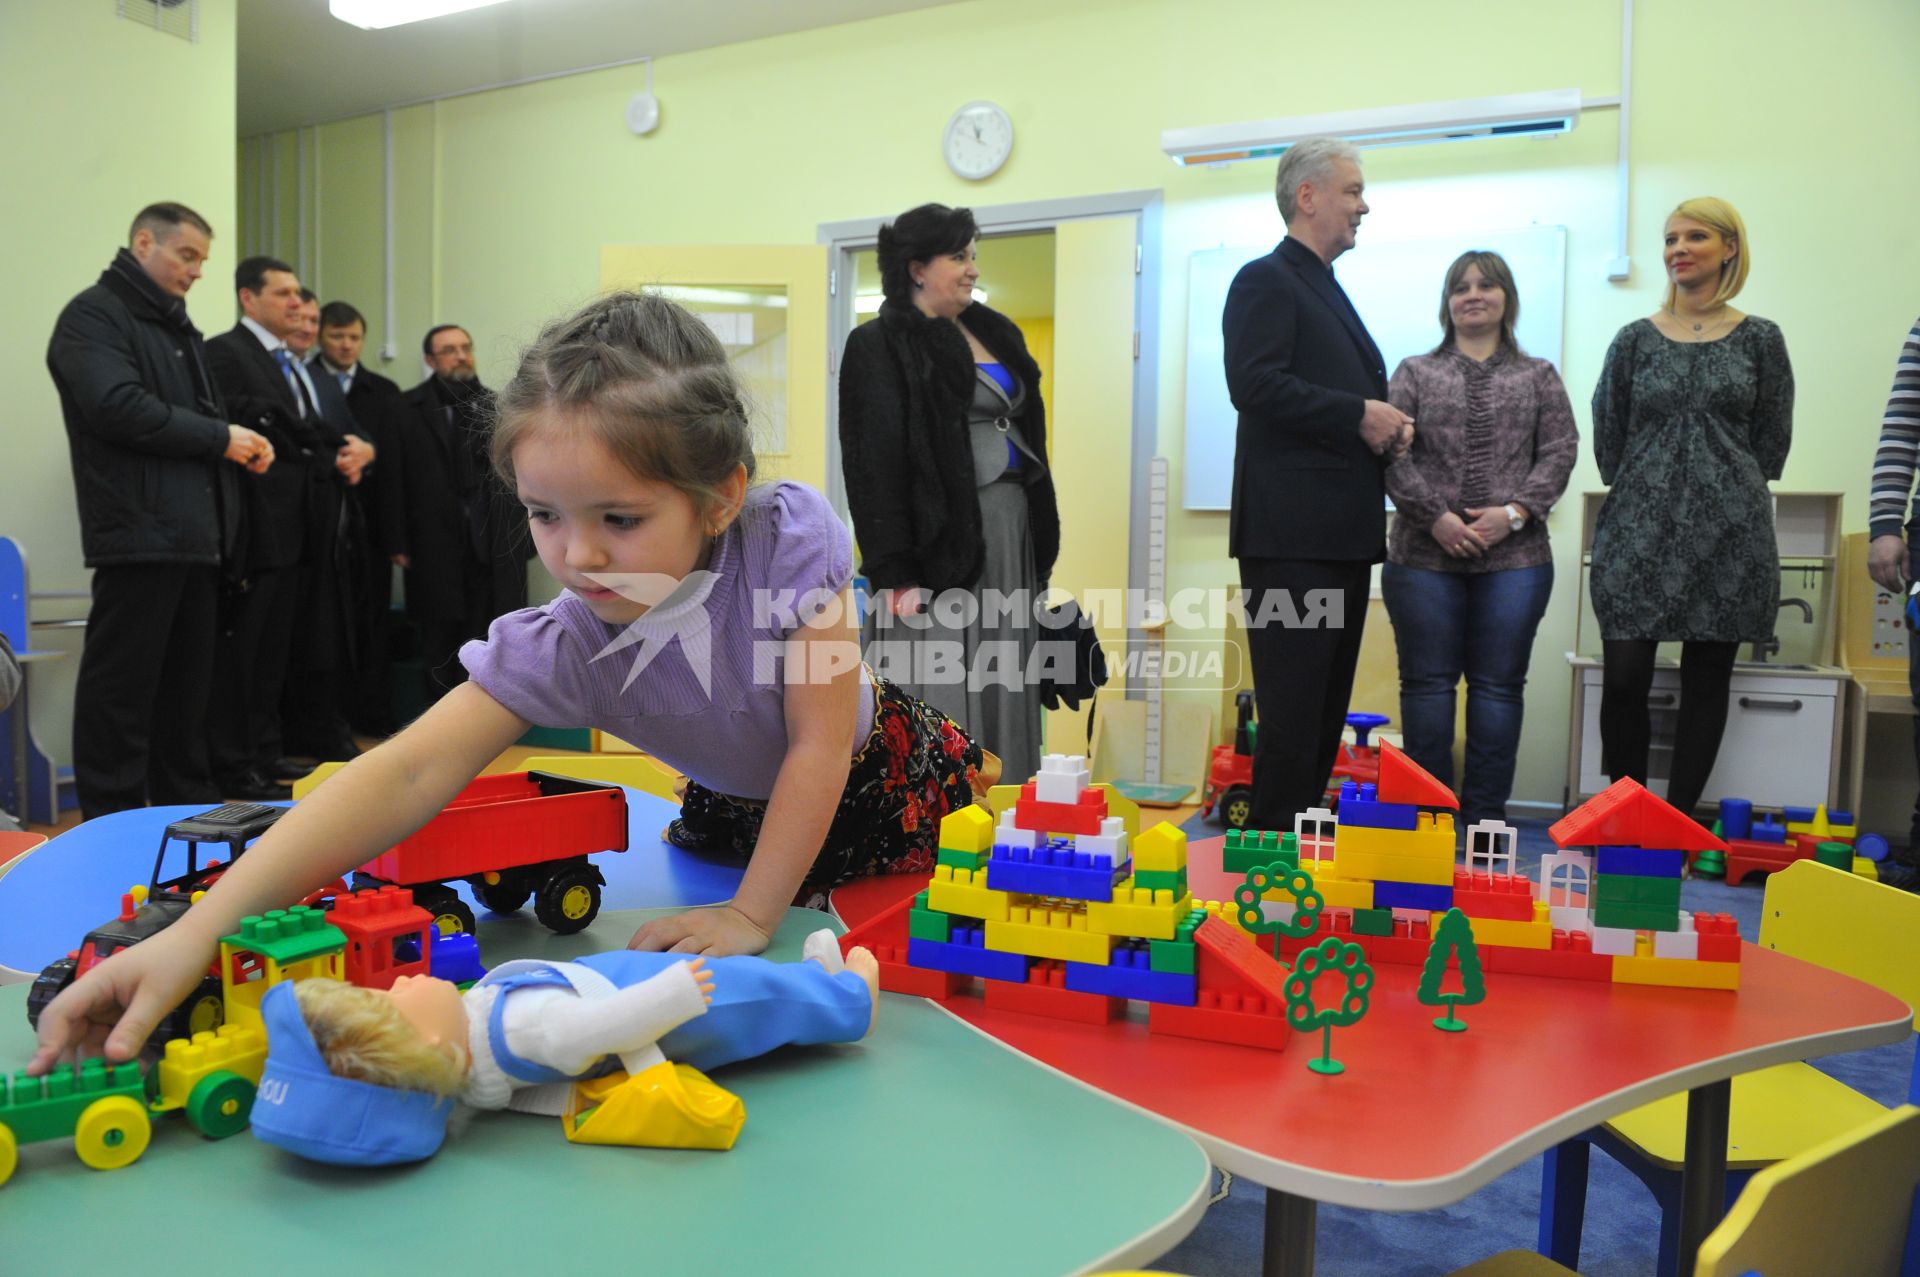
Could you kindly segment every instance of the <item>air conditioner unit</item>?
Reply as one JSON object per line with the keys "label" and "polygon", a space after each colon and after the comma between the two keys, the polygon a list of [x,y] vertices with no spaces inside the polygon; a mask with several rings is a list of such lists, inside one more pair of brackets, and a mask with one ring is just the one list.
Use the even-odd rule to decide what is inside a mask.
{"label": "air conditioner unit", "polygon": [[1161,149],[1181,165],[1215,164],[1277,157],[1289,147],[1311,136],[1336,136],[1362,147],[1409,145],[1490,137],[1549,136],[1570,132],[1582,107],[1582,95],[1578,89],[1560,90],[1362,110],[1162,131]]}

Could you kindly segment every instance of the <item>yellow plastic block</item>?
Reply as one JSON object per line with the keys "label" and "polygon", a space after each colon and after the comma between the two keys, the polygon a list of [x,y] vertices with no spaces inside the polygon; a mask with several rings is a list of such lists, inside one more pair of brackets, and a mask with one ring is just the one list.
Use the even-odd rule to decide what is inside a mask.
{"label": "yellow plastic block", "polygon": [[992,890],[985,886],[987,876],[984,869],[978,872],[946,866],[938,866],[929,885],[928,908],[935,911],[994,921],[1005,920],[1008,916],[1010,893]]}
{"label": "yellow plastic block", "polygon": [[1827,836],[1836,840],[1857,840],[1857,824],[1839,825],[1830,823]]}
{"label": "yellow plastic block", "polygon": [[296,801],[302,799],[328,777],[346,765],[343,761],[319,763],[314,770],[293,782],[291,796]]}
{"label": "yellow plastic block", "polygon": [[[1105,965],[1109,963],[1114,937],[1089,931],[1085,915],[1079,912],[1040,909],[1026,910],[1014,908],[1007,920],[988,920],[985,929],[986,948],[994,951],[1016,953],[1034,957]],[[1079,925],[1054,925],[1063,921]]]}
{"label": "yellow plastic block", "polygon": [[218,1029],[195,1034],[192,1039],[173,1039],[166,1044],[163,1057],[156,1066],[158,1073],[157,1093],[165,1108],[183,1107],[196,1084],[214,1071],[226,1071],[240,1075],[257,1084],[264,1069],[267,1044],[263,1028],[257,1025],[225,1024]]}
{"label": "yellow plastic block", "polygon": [[[1476,917],[1469,919],[1476,944],[1543,950],[1551,950],[1552,929],[1549,908],[1544,902],[1535,901],[1533,921]],[[1444,914],[1434,912],[1429,921],[1429,936],[1433,934]]]}
{"label": "yellow plastic block", "polygon": [[1162,872],[1175,872],[1188,867],[1186,834],[1168,822],[1162,821],[1132,840],[1131,851],[1135,871]]}
{"label": "yellow plastic block", "polygon": [[1089,902],[1086,909],[1086,925],[1092,931],[1109,936],[1169,940],[1174,939],[1178,926],[1195,908],[1192,894],[1184,892],[1176,898],[1172,890],[1153,891],[1135,888],[1135,878],[1129,877],[1115,888],[1113,902]]}
{"label": "yellow plastic block", "polygon": [[1874,881],[1878,881],[1879,877],[1876,863],[1867,857],[1855,856],[1853,863],[1853,870],[1855,874]]}
{"label": "yellow plastic block", "polygon": [[[1322,897],[1327,908],[1368,909],[1373,907],[1374,885],[1372,881],[1354,881],[1330,875],[1313,874],[1314,888]],[[1292,901],[1292,895],[1273,888],[1264,894],[1264,899],[1280,901]]]}
{"label": "yellow plastic block", "polygon": [[1612,982],[1659,986],[1733,990],[1739,987],[1740,964],[1735,962],[1702,961],[1683,959],[1666,959],[1637,956],[1629,958],[1616,956],[1613,961]]}
{"label": "yellow plastic block", "polygon": [[993,817],[979,805],[969,805],[942,818],[939,831],[939,846],[944,849],[968,853],[982,853],[991,851],[995,829]]}
{"label": "yellow plastic block", "polygon": [[1376,880],[1452,885],[1455,862],[1455,834],[1452,816],[1444,812],[1437,823],[1430,812],[1421,812],[1417,829],[1409,831],[1343,825],[1336,828],[1333,869],[1338,876],[1351,881]]}

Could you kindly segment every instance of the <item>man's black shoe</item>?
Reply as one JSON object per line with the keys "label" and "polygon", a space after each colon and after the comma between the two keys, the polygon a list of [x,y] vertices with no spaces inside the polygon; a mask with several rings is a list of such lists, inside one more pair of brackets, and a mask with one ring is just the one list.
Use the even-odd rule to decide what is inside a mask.
{"label": "man's black shoe", "polygon": [[279,801],[291,798],[291,791],[285,786],[276,784],[260,771],[256,769],[219,781],[218,786],[221,798],[228,800],[239,799],[253,801]]}

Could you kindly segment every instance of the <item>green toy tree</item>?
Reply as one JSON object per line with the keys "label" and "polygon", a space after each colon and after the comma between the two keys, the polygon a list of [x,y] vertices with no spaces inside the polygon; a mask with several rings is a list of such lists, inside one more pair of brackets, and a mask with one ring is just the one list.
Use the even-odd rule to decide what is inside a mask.
{"label": "green toy tree", "polygon": [[[1303,938],[1313,933],[1325,904],[1324,898],[1315,888],[1311,874],[1293,864],[1282,861],[1249,869],[1242,883],[1233,892],[1241,927],[1251,934],[1273,936],[1273,957],[1278,961],[1280,938]],[[1262,904],[1265,893],[1276,888],[1292,896],[1296,906],[1293,919],[1266,918]]]}
{"label": "green toy tree", "polygon": [[[1446,1007],[1446,1015],[1432,1020],[1435,1027],[1448,1032],[1464,1032],[1468,1025],[1454,1016],[1455,1005],[1476,1005],[1485,999],[1483,972],[1470,921],[1460,909],[1452,908],[1444,915],[1435,931],[1416,994],[1420,1004]],[[1458,993],[1443,993],[1441,989],[1450,958],[1457,956],[1462,987]]]}
{"label": "green toy tree", "polygon": [[[1322,1057],[1308,1061],[1309,1069],[1330,1076],[1344,1071],[1344,1065],[1330,1056],[1331,1028],[1352,1026],[1366,1014],[1375,977],[1362,946],[1330,936],[1317,945],[1302,951],[1283,987],[1289,1025],[1304,1032],[1319,1027],[1323,1032]],[[1337,1004],[1324,1010],[1315,1007],[1314,986],[1318,978],[1329,971],[1344,977],[1345,989]]]}

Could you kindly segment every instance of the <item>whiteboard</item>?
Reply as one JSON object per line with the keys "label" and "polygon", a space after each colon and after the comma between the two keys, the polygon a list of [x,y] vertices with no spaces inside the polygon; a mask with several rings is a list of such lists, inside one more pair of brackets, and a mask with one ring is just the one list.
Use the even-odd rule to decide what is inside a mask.
{"label": "whiteboard", "polygon": [[[1561,367],[1564,322],[1566,229],[1562,226],[1533,226],[1494,232],[1480,232],[1363,244],[1336,259],[1335,273],[1381,351],[1389,376],[1405,357],[1428,352],[1440,341],[1439,301],[1446,270],[1462,251],[1485,248],[1500,253],[1511,267],[1522,303],[1515,335],[1525,351]],[[1271,253],[1271,245],[1221,248],[1193,253],[1190,264],[1183,504],[1189,510],[1228,510],[1237,418],[1226,387],[1221,318],[1229,285],[1244,263]]]}

